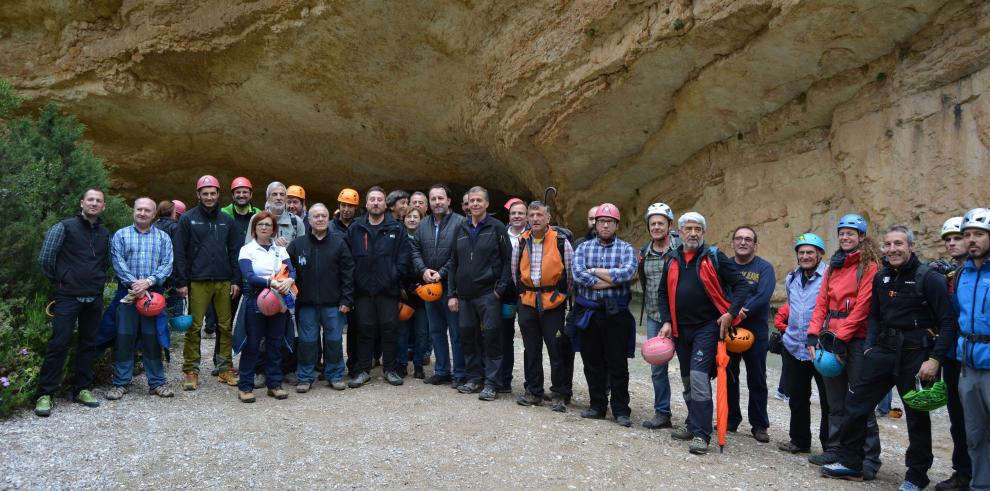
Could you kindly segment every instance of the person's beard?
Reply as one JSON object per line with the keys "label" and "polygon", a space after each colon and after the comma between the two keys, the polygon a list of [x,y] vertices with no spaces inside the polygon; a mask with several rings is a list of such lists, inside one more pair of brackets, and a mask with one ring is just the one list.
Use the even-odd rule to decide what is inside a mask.
{"label": "person's beard", "polygon": [[268,209],[277,216],[281,216],[285,212],[286,208],[286,204],[278,204],[269,202],[268,205]]}

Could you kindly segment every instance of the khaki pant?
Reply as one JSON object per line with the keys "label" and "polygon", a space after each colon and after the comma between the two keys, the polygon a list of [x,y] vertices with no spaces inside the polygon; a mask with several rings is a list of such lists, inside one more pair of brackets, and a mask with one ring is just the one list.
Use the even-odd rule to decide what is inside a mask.
{"label": "khaki pant", "polygon": [[217,355],[217,366],[222,372],[232,368],[232,318],[230,298],[230,282],[226,280],[206,280],[202,281],[192,281],[189,287],[189,307],[193,320],[192,328],[185,334],[183,353],[183,372],[199,372],[201,356],[201,334],[205,315],[210,303],[214,306],[217,316],[217,341],[219,348]]}

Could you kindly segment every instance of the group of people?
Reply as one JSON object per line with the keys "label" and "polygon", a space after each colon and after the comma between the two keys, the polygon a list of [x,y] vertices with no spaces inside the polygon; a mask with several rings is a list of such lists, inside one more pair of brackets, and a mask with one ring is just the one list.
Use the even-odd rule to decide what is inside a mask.
{"label": "group of people", "polygon": [[[740,365],[745,362],[750,432],[758,442],[769,442],[766,367],[775,269],[758,254],[758,232],[748,225],[734,228],[730,255],[705,241],[707,218],[694,211],[676,217],[668,204],[653,203],[643,216],[651,238],[638,250],[618,236],[622,215],[615,204],[603,203],[588,210],[588,232],[579,237],[556,225],[546,202],[507,201],[507,225],[490,213],[489,191],[476,185],[461,197],[463,215],[452,211],[452,191],[442,183],[412,194],[373,187],[364,192],[364,212],[358,190],[342,189],[333,209],[320,202],[307,206],[304,188],[272,181],[265,190],[265,209],[252,206],[253,186],[242,176],[230,183],[231,204],[220,208],[221,184],[209,174],[196,181],[197,205],[186,212],[183,202],[135,200],[132,225],[111,234],[102,224],[103,192],[91,188],[82,197],[79,214],[56,224],[47,232],[38,262],[55,286],[53,334],[41,372],[36,415],[50,415],[72,334],[78,322],[78,345],[73,374],[73,400],[91,407],[100,405],[90,389],[107,272],[112,268],[119,286],[115,301],[114,378],[107,399],[120,399],[129,389],[138,344],[151,395],[172,397],[161,360],[169,339],[161,331],[167,314],[141,315],[142,303],[165,291],[187,303],[193,321],[183,343],[183,390],[196,390],[200,383],[201,335],[208,312],[217,319],[215,374],[220,383],[236,386],[239,401],[254,402],[256,387],[278,400],[289,397],[283,380],[293,372],[296,393],[308,392],[321,377],[335,390],[356,389],[370,382],[372,368],[381,363],[385,382],[402,386],[412,360],[414,377],[489,401],[511,390],[516,323],[523,341],[523,393],[515,400],[526,407],[550,403],[554,411],[565,412],[571,401],[575,352],[581,354],[590,398],[582,418],[604,419],[610,409],[617,424],[630,427],[628,359],[635,355],[637,321],[630,310],[633,282],[639,280],[648,337],[673,338],[688,415],[671,436],[687,442],[690,453],[707,454],[713,427],[712,377],[718,344],[746,328],[755,338],[751,347],[730,357],[728,431],[737,432],[743,420],[739,396]],[[778,447],[789,453],[811,452],[810,383],[816,382],[822,409],[818,435],[823,451],[808,458],[827,477],[857,480],[874,478],[880,466],[880,442],[873,410],[894,386],[902,394],[941,377],[947,386],[955,473],[935,489],[990,489],[990,322],[986,314],[990,284],[990,210],[978,208],[946,222],[941,233],[951,260],[924,264],[916,257],[914,231],[900,224],[887,228],[877,244],[861,215],[842,216],[835,230],[839,248],[827,261],[825,240],[810,231],[794,239],[797,266],[784,277],[787,302],[780,310],[783,366],[781,385],[790,398],[790,438]],[[906,406],[909,443],[903,489],[924,489],[933,460],[930,414]],[[667,364],[653,365],[654,415],[642,424],[649,429],[673,428]],[[551,362],[549,392],[545,390],[543,350]],[[821,360],[833,360],[839,370],[825,372]],[[433,353],[436,361],[429,378],[423,369]]]}

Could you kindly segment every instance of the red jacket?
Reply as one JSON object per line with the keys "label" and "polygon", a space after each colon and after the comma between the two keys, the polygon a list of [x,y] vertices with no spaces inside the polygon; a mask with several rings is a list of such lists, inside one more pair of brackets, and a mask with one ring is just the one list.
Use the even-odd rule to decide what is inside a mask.
{"label": "red jacket", "polygon": [[854,339],[865,339],[867,331],[867,319],[870,308],[873,279],[878,271],[878,266],[872,263],[865,266],[857,285],[857,275],[861,251],[857,250],[846,257],[842,266],[838,268],[829,268],[819,294],[808,330],[808,335],[817,337],[823,329],[826,317],[829,312],[838,312],[848,315],[844,317],[833,316],[829,321],[828,330],[844,343]]}
{"label": "red jacket", "polygon": [[788,325],[789,313],[790,310],[789,303],[784,303],[778,310],[775,316],[774,321],[774,326],[779,332],[784,333],[786,330]]}

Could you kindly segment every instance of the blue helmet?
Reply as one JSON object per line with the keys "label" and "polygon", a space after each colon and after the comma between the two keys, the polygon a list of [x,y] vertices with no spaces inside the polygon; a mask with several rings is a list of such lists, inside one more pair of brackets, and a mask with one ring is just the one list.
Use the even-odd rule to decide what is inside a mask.
{"label": "blue helmet", "polygon": [[849,228],[855,229],[864,234],[867,232],[867,222],[863,217],[857,214],[848,214],[841,217],[836,229]]}
{"label": "blue helmet", "polygon": [[799,236],[795,240],[794,246],[795,252],[801,245],[811,245],[816,247],[823,252],[825,251],[825,244],[822,238],[817,235],[813,233],[808,232]]}
{"label": "blue helmet", "polygon": [[834,353],[830,352],[819,346],[815,351],[815,358],[813,363],[816,370],[824,377],[835,377],[842,373],[844,366]]}

